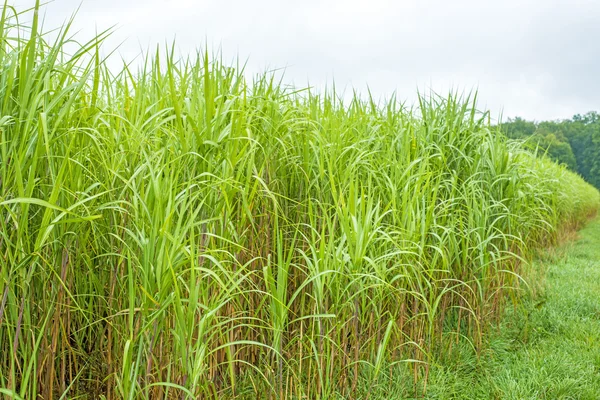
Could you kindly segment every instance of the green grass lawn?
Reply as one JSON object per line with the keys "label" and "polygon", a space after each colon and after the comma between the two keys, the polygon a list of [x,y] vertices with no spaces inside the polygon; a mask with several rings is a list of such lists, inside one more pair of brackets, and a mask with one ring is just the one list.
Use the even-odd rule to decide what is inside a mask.
{"label": "green grass lawn", "polygon": [[[600,219],[598,218],[578,233],[577,240],[561,247],[556,254],[532,265],[535,274],[529,276],[533,287],[539,287],[516,309],[509,307],[498,329],[492,330],[488,338],[489,344],[479,360],[465,347],[454,352],[450,360],[432,369],[427,394],[418,398],[448,399],[600,399]],[[392,380],[377,388],[369,398],[415,398],[415,390],[408,375],[398,372]]]}

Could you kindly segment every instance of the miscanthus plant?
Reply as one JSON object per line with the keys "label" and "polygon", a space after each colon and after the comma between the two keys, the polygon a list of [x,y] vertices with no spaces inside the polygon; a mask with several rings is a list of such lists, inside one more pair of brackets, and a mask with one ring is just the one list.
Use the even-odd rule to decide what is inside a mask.
{"label": "miscanthus plant", "polygon": [[561,229],[577,227],[598,209],[598,192],[565,168],[531,155],[490,127],[487,114],[476,111],[473,97],[422,95],[418,106],[408,110],[393,99],[381,105],[358,97],[345,104],[334,91],[322,93],[285,88],[273,75],[263,74],[249,81],[240,67],[232,67],[205,53],[175,61],[172,49],[158,50],[135,70],[125,66],[116,74],[106,67],[98,49],[104,35],[74,47],[67,26],[50,36],[41,33],[36,5],[30,26],[19,25],[16,11],[5,4],[0,23],[0,393],[14,399],[104,398],[109,399],[206,398],[312,398],[353,397],[360,375],[376,384],[387,368],[403,362],[417,381],[426,381],[430,364],[460,340],[467,340],[475,352],[480,352],[485,329],[520,286],[519,268],[535,248],[551,245]]}

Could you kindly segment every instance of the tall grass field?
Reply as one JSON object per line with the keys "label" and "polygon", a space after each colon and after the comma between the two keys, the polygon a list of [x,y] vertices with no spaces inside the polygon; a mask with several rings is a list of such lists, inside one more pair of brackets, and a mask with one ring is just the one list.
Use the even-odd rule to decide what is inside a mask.
{"label": "tall grass field", "polygon": [[577,228],[596,212],[600,193],[564,167],[534,156],[490,125],[489,113],[477,111],[475,97],[423,95],[414,107],[405,107],[393,98],[382,104],[357,95],[350,102],[334,91],[318,92],[288,88],[272,73],[249,79],[243,69],[202,52],[185,59],[175,59],[173,48],[163,48],[147,55],[139,68],[108,69],[99,49],[105,33],[85,43],[69,34],[68,26],[49,35],[42,30],[37,8],[19,13],[5,4],[0,21],[0,394],[11,399],[168,399],[264,398],[309,399],[353,398],[388,379],[390,368],[404,367],[425,391],[429,368],[461,341],[480,353],[488,327],[528,284],[519,276],[525,262],[541,248],[553,245],[563,230]]}

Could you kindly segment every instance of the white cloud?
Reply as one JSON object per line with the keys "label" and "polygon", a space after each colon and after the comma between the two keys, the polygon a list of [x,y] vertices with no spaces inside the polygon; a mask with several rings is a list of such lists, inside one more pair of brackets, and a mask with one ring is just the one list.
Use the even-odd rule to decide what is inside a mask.
{"label": "white cloud", "polygon": [[[178,49],[183,53],[191,52],[207,43],[211,49],[222,47],[225,58],[249,59],[248,68],[253,73],[269,67],[286,67],[286,80],[302,86],[308,82],[320,88],[334,79],[338,87],[354,86],[363,92],[368,85],[375,96],[388,96],[397,90],[399,99],[416,100],[416,89],[446,91],[451,88],[468,91],[478,87],[480,100],[497,116],[502,109],[505,117],[519,115],[534,119],[564,118],[593,109],[600,109],[600,80],[595,77],[600,65],[600,51],[596,41],[600,34],[600,2],[592,0],[495,0],[327,0],[286,1],[279,0],[84,0],[74,26],[83,35],[92,36],[95,31],[114,25],[119,27],[107,43],[109,48],[126,40],[119,50],[125,58],[132,59],[143,48],[177,38]],[[56,0],[45,7],[48,28],[58,26],[79,6],[81,0]],[[33,4],[33,0],[13,0],[19,8]]]}

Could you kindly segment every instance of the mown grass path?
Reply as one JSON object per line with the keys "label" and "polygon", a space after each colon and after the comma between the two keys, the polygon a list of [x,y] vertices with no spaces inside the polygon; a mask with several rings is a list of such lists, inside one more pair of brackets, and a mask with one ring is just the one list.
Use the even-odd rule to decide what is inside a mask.
{"label": "mown grass path", "polygon": [[463,359],[463,363],[436,373],[427,397],[439,399],[600,399],[600,217],[596,219],[579,232],[576,240],[561,247],[557,256],[550,261],[543,261],[533,266],[546,272],[542,291],[527,301],[523,308],[509,311],[497,333],[491,335],[489,349],[479,361]]}
{"label": "mown grass path", "polygon": [[579,233],[579,239],[566,247],[564,256],[547,265],[546,283],[544,294],[529,311],[518,336],[514,338],[513,346],[506,348],[498,367],[493,370],[490,379],[494,394],[500,398],[529,399],[600,399],[600,219],[596,219]]}
{"label": "mown grass path", "polygon": [[387,399],[431,399],[442,400],[459,399],[546,400],[565,399],[600,400],[600,216],[577,233],[577,239],[557,248],[555,254],[548,254],[531,266],[531,271],[527,276],[533,290],[527,295],[525,301],[515,308],[509,307],[499,326],[488,334],[488,344],[478,360],[468,346],[456,349],[447,359],[432,367],[427,393],[415,393],[415,388],[410,382],[410,376],[398,372],[388,384],[377,388],[368,398]]}

